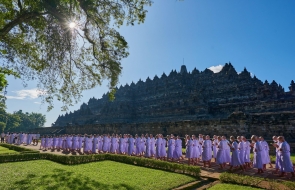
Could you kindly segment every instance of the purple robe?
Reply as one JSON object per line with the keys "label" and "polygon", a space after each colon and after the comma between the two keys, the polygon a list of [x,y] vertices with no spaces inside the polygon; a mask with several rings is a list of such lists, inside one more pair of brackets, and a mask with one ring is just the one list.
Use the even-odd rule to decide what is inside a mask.
{"label": "purple robe", "polygon": [[160,151],[160,157],[166,157],[167,153],[166,152],[166,141],[163,137],[161,144]]}
{"label": "purple robe", "polygon": [[280,164],[281,168],[280,166],[280,171],[283,172],[294,172],[294,170],[292,162],[290,158],[290,148],[289,144],[285,141],[281,143],[279,147],[279,155],[280,161],[279,159]]}
{"label": "purple robe", "polygon": [[132,155],[134,151],[134,138],[129,138],[128,141],[129,146],[128,147],[128,155]]}
{"label": "purple robe", "polygon": [[173,159],[171,158],[173,158],[173,154],[175,149],[175,140],[173,139],[169,139],[168,144],[168,149],[167,158]]}
{"label": "purple robe", "polygon": [[231,162],[231,166],[235,166],[233,167],[238,166],[243,164],[241,162],[240,159],[238,147],[238,144],[235,140],[232,144],[232,151]]}
{"label": "purple robe", "polygon": [[173,158],[175,159],[179,159],[182,155],[182,140],[180,139],[176,139],[175,142],[175,148],[173,154]]}
{"label": "purple robe", "polygon": [[261,169],[263,168],[262,155],[262,147],[260,142],[256,142],[254,145],[253,153],[254,151],[253,166],[254,168]]}
{"label": "purple robe", "polygon": [[202,151],[203,149],[202,154],[202,160],[205,161],[211,161],[212,155],[212,141],[210,140],[206,140],[203,142],[203,146],[201,147],[203,147]]}

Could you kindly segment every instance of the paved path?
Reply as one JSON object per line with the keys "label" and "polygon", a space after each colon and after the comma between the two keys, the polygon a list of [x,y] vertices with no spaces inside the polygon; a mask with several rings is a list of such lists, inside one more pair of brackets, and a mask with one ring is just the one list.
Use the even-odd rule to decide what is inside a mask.
{"label": "paved path", "polygon": [[[273,179],[287,180],[291,180],[294,181],[294,178],[291,178],[291,174],[287,174],[287,176],[283,177],[278,177],[279,174],[273,174],[274,170],[275,169],[269,168],[269,164],[267,164],[267,170],[262,174],[256,174],[257,170],[252,168],[244,172],[240,170],[234,172],[234,173],[252,176],[268,178]],[[223,170],[218,170],[219,166],[217,164],[213,163],[212,163],[210,168],[206,167],[205,169],[201,164],[196,165],[199,166],[201,169],[201,177],[203,177],[215,179],[219,179],[220,174],[223,172],[224,172],[228,171],[229,167]],[[59,152],[55,151],[53,152],[50,150],[47,151],[39,150],[39,145],[37,146],[30,145],[28,146],[20,145],[22,146],[29,149],[38,150],[42,153],[49,153],[61,155],[72,155],[71,153],[69,154],[62,153],[61,151]],[[180,163],[187,164],[187,160],[185,158],[185,160]],[[275,166],[274,163],[273,166]]]}

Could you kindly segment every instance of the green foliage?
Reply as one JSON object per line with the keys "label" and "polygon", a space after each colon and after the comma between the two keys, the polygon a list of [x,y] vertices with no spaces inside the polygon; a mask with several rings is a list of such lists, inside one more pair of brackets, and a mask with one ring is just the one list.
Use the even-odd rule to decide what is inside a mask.
{"label": "green foliage", "polygon": [[[7,113],[8,118],[7,121],[7,126],[6,131],[12,131],[16,132],[23,131],[27,131],[28,129],[37,128],[43,127],[46,121],[46,116],[39,113],[35,113],[35,112],[30,113],[26,112],[27,113],[22,112],[22,110],[18,110],[20,111],[17,111],[12,114]],[[1,122],[1,117],[0,120]]]}
{"label": "green foliage", "polygon": [[0,155],[5,154],[17,154],[18,152],[13,150],[7,149],[9,148],[1,147],[0,145]]}
{"label": "green foliage", "polygon": [[22,147],[9,144],[8,144],[2,143],[4,144],[0,144],[0,149],[1,147],[1,146],[6,148],[10,150],[17,151],[15,152],[28,153],[39,153],[39,151],[35,151],[31,149],[29,149]]}
{"label": "green foliage", "polygon": [[[295,186],[295,182],[287,181],[289,182],[283,182],[271,179],[266,178],[256,177],[244,175],[235,174],[231,173],[225,173],[227,172],[220,174],[220,180],[222,183],[226,183],[242,185],[256,187],[260,188],[273,189],[288,189],[293,190]],[[263,181],[263,185],[262,183]]]}
{"label": "green foliage", "polygon": [[116,162],[109,161],[95,162],[81,165],[69,166],[60,164],[45,160],[37,160],[32,161],[1,164],[0,177],[1,175],[0,186],[10,189],[53,189],[51,190],[60,189],[66,190],[79,189],[109,189],[107,190],[127,189],[132,190],[159,189],[163,190],[167,189],[171,189],[195,180],[195,178],[189,176],[156,170],[129,165]]}
{"label": "green foliage", "polygon": [[[121,64],[121,60],[129,55],[128,50],[128,45],[123,36],[116,30],[124,24],[144,23],[147,11],[144,7],[152,5],[152,0],[130,0],[126,1],[100,0],[56,0],[52,1],[46,0],[4,0],[0,2],[0,58],[5,68],[12,69],[25,81],[30,80],[38,80],[38,87],[45,102],[49,103],[48,110],[52,109],[54,98],[64,103],[63,110],[67,109],[67,106],[77,102],[81,98],[81,94],[84,90],[91,89],[101,84],[104,79],[109,80],[109,98],[114,99],[115,88],[118,83],[118,78],[122,69]],[[73,29],[68,26],[71,22],[77,23]]]}
{"label": "green foliage", "polygon": [[210,188],[208,189],[211,190],[227,190],[231,189],[240,190],[257,190],[261,188],[256,188],[245,186],[238,185],[228,184],[220,183],[222,184],[217,184]]}

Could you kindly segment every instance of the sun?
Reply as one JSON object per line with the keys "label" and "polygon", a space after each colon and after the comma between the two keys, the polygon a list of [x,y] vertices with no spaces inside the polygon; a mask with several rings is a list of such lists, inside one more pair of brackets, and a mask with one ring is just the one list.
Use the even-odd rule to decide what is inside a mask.
{"label": "sun", "polygon": [[72,22],[70,22],[69,25],[70,28],[74,28],[76,25],[76,23]]}

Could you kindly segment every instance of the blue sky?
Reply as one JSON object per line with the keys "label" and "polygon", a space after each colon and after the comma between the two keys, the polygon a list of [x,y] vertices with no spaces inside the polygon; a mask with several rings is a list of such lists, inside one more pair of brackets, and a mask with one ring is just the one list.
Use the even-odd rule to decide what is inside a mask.
{"label": "blue sky", "polygon": [[[119,82],[124,85],[140,79],[145,80],[149,75],[152,79],[155,75],[160,76],[163,72],[168,73],[173,69],[179,70],[184,61],[189,71],[195,67],[200,70],[214,66],[222,65],[230,61],[239,73],[245,67],[263,81],[267,79],[270,83],[273,79],[281,84],[287,92],[291,79],[295,80],[295,0],[280,1],[276,0],[250,0],[246,1],[238,0],[186,0],[182,1],[170,0],[154,0],[154,4],[149,8],[145,23],[140,25],[121,27],[120,31],[129,44],[130,56],[122,61],[123,71]],[[60,111],[61,103],[56,100],[54,110],[46,112],[47,105],[40,104],[41,100],[36,96],[36,81],[28,82],[28,86],[24,89],[22,81],[9,77],[8,95],[7,105],[9,113],[21,109],[26,112],[39,112],[45,114],[47,118],[46,126],[50,126],[60,114],[66,113]],[[80,103],[70,108],[69,112],[78,109],[83,102],[87,102],[92,97],[100,98],[107,91],[106,82],[103,86],[84,92]]]}

